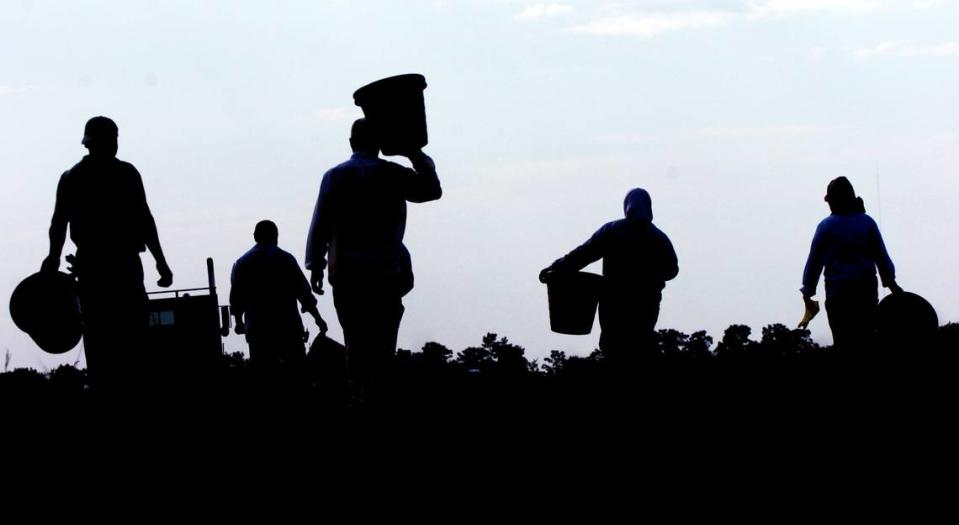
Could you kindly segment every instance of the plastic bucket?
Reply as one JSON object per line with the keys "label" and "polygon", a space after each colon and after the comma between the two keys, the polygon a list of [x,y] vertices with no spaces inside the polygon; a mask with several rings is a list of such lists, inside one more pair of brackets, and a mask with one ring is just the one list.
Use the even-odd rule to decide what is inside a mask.
{"label": "plastic bucket", "polygon": [[62,354],[74,348],[79,342],[82,336],[82,321],[75,280],[70,275],[60,272],[46,273],[40,272],[28,277],[18,285],[11,296],[10,305],[11,317],[17,327],[27,333],[42,350],[52,354]]}
{"label": "plastic bucket", "polygon": [[424,76],[417,74],[407,74],[382,79],[358,89],[353,95],[355,104],[361,108],[379,138],[381,151],[386,155],[394,155],[421,148],[428,144],[427,126],[423,93],[427,85]]}
{"label": "plastic bucket", "polygon": [[585,335],[591,332],[602,290],[603,282],[602,276],[586,272],[578,272],[566,275],[556,276],[547,283],[549,309],[551,330],[557,333],[572,335]]}
{"label": "plastic bucket", "polygon": [[932,342],[938,330],[938,317],[936,312],[929,302],[915,293],[904,292],[887,296],[879,303],[877,325],[881,344],[904,351],[925,349],[907,347],[916,344],[927,345]]}

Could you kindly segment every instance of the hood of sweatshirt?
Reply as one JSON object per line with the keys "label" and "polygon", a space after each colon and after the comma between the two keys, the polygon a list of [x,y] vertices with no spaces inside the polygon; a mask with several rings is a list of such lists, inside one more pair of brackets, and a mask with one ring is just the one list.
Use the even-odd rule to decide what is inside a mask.
{"label": "hood of sweatshirt", "polygon": [[650,195],[644,189],[636,188],[628,192],[624,201],[624,210],[626,219],[632,222],[644,222],[648,223],[652,222],[653,218]]}

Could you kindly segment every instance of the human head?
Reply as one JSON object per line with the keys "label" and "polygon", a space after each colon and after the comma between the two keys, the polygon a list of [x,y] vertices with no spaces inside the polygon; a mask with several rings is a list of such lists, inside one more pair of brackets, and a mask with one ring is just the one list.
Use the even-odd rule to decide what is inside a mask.
{"label": "human head", "polygon": [[278,229],[275,223],[269,220],[262,220],[256,224],[254,232],[254,238],[257,244],[277,245],[278,241]]}
{"label": "human head", "polygon": [[651,206],[651,198],[649,194],[646,190],[639,188],[634,188],[628,192],[624,200],[624,210],[626,218],[631,221],[638,222],[652,222],[653,216]]}
{"label": "human head", "polygon": [[118,149],[118,126],[110,119],[103,116],[97,116],[89,119],[85,126],[83,138],[81,142],[89,151],[91,155],[106,157],[115,157]]}
{"label": "human head", "polygon": [[862,206],[861,199],[857,199],[854,188],[851,183],[846,177],[841,176],[832,180],[827,187],[827,192],[824,199],[829,205],[832,213],[841,214],[847,214],[859,211]]}
{"label": "human head", "polygon": [[379,153],[379,147],[373,127],[367,119],[363,118],[355,120],[352,126],[351,131],[350,143],[353,151],[357,153],[366,153],[376,155]]}

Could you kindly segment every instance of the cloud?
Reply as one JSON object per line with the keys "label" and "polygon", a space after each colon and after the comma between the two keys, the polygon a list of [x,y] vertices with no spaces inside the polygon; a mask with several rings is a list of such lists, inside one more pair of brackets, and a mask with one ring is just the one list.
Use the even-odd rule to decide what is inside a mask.
{"label": "cloud", "polygon": [[19,88],[8,86],[0,85],[0,96],[15,94],[20,93],[27,90],[24,88]]}
{"label": "cloud", "polygon": [[883,6],[877,0],[768,0],[763,2],[752,3],[749,12],[750,18],[760,18],[824,12],[837,12],[848,11],[856,12],[871,11]]}
{"label": "cloud", "polygon": [[567,15],[574,11],[573,7],[565,4],[551,3],[537,3],[526,7],[521,11],[513,16],[514,19],[523,21],[539,19],[560,15]]}
{"label": "cloud", "polygon": [[955,57],[959,56],[959,42],[954,41],[937,44],[927,45],[915,45],[898,42],[885,42],[873,47],[866,47],[853,50],[853,56],[863,59],[879,57]]}
{"label": "cloud", "polygon": [[844,130],[845,126],[831,125],[797,124],[789,124],[785,125],[759,126],[724,127],[707,127],[695,129],[695,133],[699,135],[717,137],[738,137],[747,138],[770,137],[785,137],[805,135],[819,135]]}
{"label": "cloud", "polygon": [[651,13],[629,13],[621,15],[598,18],[584,24],[574,26],[570,28],[571,32],[608,36],[632,35],[637,36],[649,37],[670,31],[719,26],[729,22],[734,16],[731,12],[717,11],[690,11],[688,12]]}
{"label": "cloud", "polygon": [[908,10],[925,9],[939,4],[941,0],[745,0],[721,2],[701,0],[666,2],[649,1],[641,3],[611,3],[600,7],[593,13],[593,17],[568,28],[570,32],[606,36],[619,36],[626,35],[650,37],[673,31],[712,28],[743,22],[755,22],[799,16],[809,16],[823,14],[859,14],[884,9],[899,9]]}
{"label": "cloud", "polygon": [[314,114],[318,120],[329,122],[335,122],[347,120],[353,120],[363,116],[358,107],[338,107],[336,108],[325,108],[317,110]]}
{"label": "cloud", "polygon": [[592,141],[604,143],[647,143],[659,140],[661,137],[651,134],[604,134],[591,137]]}

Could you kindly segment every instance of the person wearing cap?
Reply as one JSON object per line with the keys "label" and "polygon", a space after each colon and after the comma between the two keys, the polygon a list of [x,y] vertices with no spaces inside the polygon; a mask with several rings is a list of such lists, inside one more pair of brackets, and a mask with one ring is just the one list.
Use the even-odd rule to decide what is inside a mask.
{"label": "person wearing cap", "polygon": [[141,176],[133,165],[115,158],[118,148],[118,128],[110,118],[99,116],[87,121],[82,143],[90,152],[60,177],[49,234],[49,252],[41,266],[41,272],[57,272],[69,225],[70,240],[76,245],[76,256],[66,256],[78,280],[78,290],[83,320],[83,338],[88,372],[95,386],[106,388],[119,387],[127,380],[126,386],[142,382],[130,375],[146,373],[145,331],[148,323],[148,303],[143,281],[144,276],[140,253],[148,249],[154,258],[159,275],[158,286],[170,287],[173,276],[161,247],[154,218],[147,203]]}
{"label": "person wearing cap", "polygon": [[853,186],[846,177],[838,177],[828,184],[825,199],[832,213],[820,222],[814,234],[803,275],[801,292],[807,309],[815,309],[814,299],[821,273],[825,276],[826,311],[835,346],[846,352],[867,351],[874,343],[878,297],[877,268],[882,285],[894,293],[903,292],[896,282],[894,265],[888,254],[877,224],[865,211],[862,199],[856,196]]}
{"label": "person wearing cap", "polygon": [[628,192],[624,200],[625,218],[606,223],[585,242],[541,271],[539,279],[545,283],[581,269],[596,261],[603,259],[604,285],[600,295],[599,316],[601,331],[599,346],[604,355],[614,363],[655,357],[655,330],[665,283],[678,275],[678,259],[672,244],[667,235],[654,225],[650,194],[645,189],[635,188]]}
{"label": "person wearing cap", "polygon": [[312,293],[310,285],[294,256],[278,247],[278,228],[272,221],[264,220],[256,224],[254,231],[255,245],[235,262],[231,276],[230,307],[235,320],[235,332],[245,336],[249,346],[252,365],[265,379],[276,380],[298,376],[304,372],[305,360],[304,338],[306,334],[297,305],[312,316],[320,332],[325,334],[327,327],[317,309],[317,301]]}
{"label": "person wearing cap", "polygon": [[353,401],[360,403],[366,402],[371,385],[380,381],[396,348],[397,335],[404,310],[402,299],[414,286],[410,255],[403,241],[406,226],[407,202],[421,203],[440,199],[442,191],[433,161],[419,149],[402,153],[411,161],[412,169],[379,158],[380,146],[370,123],[361,117],[352,124],[350,143],[353,151],[351,158],[326,172],[322,180],[307,240],[305,265],[311,272],[310,280],[314,291],[322,295],[324,272],[328,264],[334,304],[344,335]]}

